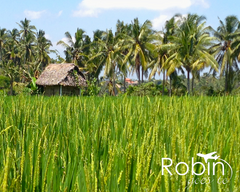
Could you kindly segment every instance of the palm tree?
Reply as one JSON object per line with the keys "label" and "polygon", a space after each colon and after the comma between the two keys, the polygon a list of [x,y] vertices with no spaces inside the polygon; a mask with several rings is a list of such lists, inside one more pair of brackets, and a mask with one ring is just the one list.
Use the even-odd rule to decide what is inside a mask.
{"label": "palm tree", "polygon": [[0,66],[3,70],[3,74],[9,78],[10,80],[10,95],[13,95],[13,84],[14,80],[19,72],[17,68],[12,60],[7,60],[9,61],[2,61],[0,64]]}
{"label": "palm tree", "polygon": [[138,18],[134,19],[134,20],[130,26],[130,30],[129,34],[123,34],[122,37],[125,41],[128,47],[128,53],[125,59],[125,63],[130,57],[134,64],[133,68],[136,73],[139,80],[139,85],[140,83],[140,71],[142,68],[142,83],[143,81],[143,75],[147,70],[147,63],[150,63],[151,61],[150,53],[154,51],[155,45],[154,47],[153,42],[156,38],[152,29],[152,25],[151,21],[147,20],[143,23],[143,25],[140,24]]}
{"label": "palm tree", "polygon": [[[157,55],[157,62],[155,62],[153,66],[148,66],[153,68],[150,74],[149,79],[150,79],[158,72],[159,75],[162,70],[163,72],[163,81],[162,85],[163,85],[162,95],[164,95],[165,76],[165,70],[168,70],[163,67],[163,66],[169,56],[169,52],[166,46],[170,43],[169,38],[171,36],[174,34],[175,24],[175,16],[168,21],[166,21],[164,29],[162,32],[160,30],[158,37],[158,41],[157,41],[155,50]],[[172,78],[170,76],[170,96],[171,94],[171,80]]]}
{"label": "palm tree", "polygon": [[[124,42],[122,43],[125,44],[124,38],[122,38],[123,34],[126,35],[130,35],[131,33],[131,25],[126,24],[125,25],[123,21],[118,20],[116,26],[116,31],[115,35],[119,40],[123,40]],[[124,93],[126,92],[126,78],[128,71],[128,63],[131,63],[131,60],[129,59],[127,60],[125,59],[121,66],[120,70],[123,75]],[[121,54],[126,56],[124,57],[127,57],[128,53],[128,47],[126,42],[126,45],[123,45],[121,49]]]}
{"label": "palm tree", "polygon": [[21,51],[22,49],[21,55],[24,56],[24,65],[28,64],[27,65],[28,70],[28,74],[30,74],[30,63],[34,61],[35,57],[34,59],[35,53],[34,54],[35,50],[35,46],[36,46],[34,42],[35,42],[35,36],[33,34],[29,33],[27,33],[27,35],[25,37],[24,41],[21,41],[21,46],[20,44]]}
{"label": "palm tree", "polygon": [[20,45],[19,40],[20,40],[19,37],[19,32],[15,27],[11,32],[9,29],[8,34],[8,39],[6,47],[6,51],[7,59],[9,60],[13,60],[16,66],[18,63],[19,69],[20,67],[20,63],[21,59],[20,52],[19,43]]}
{"label": "palm tree", "polygon": [[[21,36],[21,42],[22,52],[26,53],[25,54],[24,57],[24,61],[23,62],[25,66],[26,64],[27,63],[25,62],[30,61],[30,57],[32,60],[33,52],[32,48],[33,46],[33,42],[35,39],[35,34],[36,27],[34,25],[30,25],[30,23],[31,21],[25,18],[25,19],[20,21],[20,23],[16,23],[19,25],[20,29],[19,33]],[[28,65],[28,74],[30,74],[30,73],[29,62]]]}
{"label": "palm tree", "polygon": [[231,85],[231,77],[233,77],[232,73],[234,72],[234,68],[238,69],[237,55],[237,51],[239,53],[238,39],[240,34],[239,29],[240,29],[240,25],[239,21],[236,16],[229,16],[225,18],[225,23],[221,20],[219,18],[220,24],[220,25],[217,29],[217,31],[214,31],[214,36],[218,38],[219,43],[214,46],[211,47],[211,50],[217,61],[220,67],[220,76],[225,73],[225,93],[229,93],[231,92],[233,88]]}
{"label": "palm tree", "polygon": [[2,57],[3,51],[2,50],[4,46],[5,40],[6,42],[7,36],[6,29],[4,28],[1,29],[0,27],[0,61],[2,61]]}
{"label": "palm tree", "polygon": [[36,45],[37,59],[42,69],[50,62],[50,58],[48,54],[52,53],[56,53],[56,51],[52,50],[50,50],[50,48],[52,45],[51,41],[47,39],[46,40],[45,33],[43,30],[39,30],[38,34],[37,32]]}
{"label": "palm tree", "polygon": [[82,67],[84,66],[85,58],[86,60],[86,55],[84,54],[84,50],[86,50],[86,47],[89,46],[89,42],[87,40],[86,42],[86,37],[89,37],[85,35],[85,31],[81,29],[78,28],[76,33],[74,37],[73,38],[69,32],[64,33],[67,39],[67,43],[61,40],[57,43],[57,45],[61,45],[65,47],[66,49],[66,53],[65,51],[67,61],[68,57],[71,57],[72,61],[73,62]]}
{"label": "palm tree", "polygon": [[99,38],[98,41],[98,46],[99,48],[98,53],[91,58],[90,57],[89,61],[93,60],[97,58],[101,66],[105,65],[104,75],[108,76],[109,78],[113,80],[113,94],[116,95],[115,81],[116,77],[116,70],[117,68],[120,69],[124,59],[124,55],[121,52],[121,48],[123,41],[120,40],[113,35],[112,30],[107,30],[106,32],[102,33],[102,38]]}
{"label": "palm tree", "polygon": [[171,55],[165,63],[165,67],[169,69],[167,73],[169,75],[177,68],[184,67],[187,72],[187,85],[188,95],[190,92],[190,74],[194,70],[199,70],[207,66],[210,66],[217,70],[218,64],[212,55],[209,54],[208,48],[214,44],[215,38],[210,36],[208,32],[210,27],[205,27],[205,17],[194,14],[188,14],[187,17],[183,17],[180,15],[176,15],[176,17],[179,17],[178,25],[176,29],[176,34],[170,38],[171,44],[167,46],[171,51]]}
{"label": "palm tree", "polygon": [[25,19],[20,21],[20,23],[17,23],[19,26],[21,30],[19,32],[22,36],[21,35],[22,39],[26,39],[25,38],[29,33],[31,34],[35,34],[36,27],[34,25],[30,25],[30,23],[31,21],[26,19],[25,17]]}
{"label": "palm tree", "polygon": [[84,69],[87,75],[88,81],[92,81],[95,77],[98,81],[99,80],[99,76],[104,66],[104,63],[100,63],[101,59],[100,57],[93,57],[99,52],[101,51],[100,46],[98,46],[98,42],[102,40],[103,35],[104,31],[98,30],[97,30],[93,32],[93,41],[91,42],[89,38],[88,43],[86,43],[86,45],[88,44],[85,49],[86,58],[87,62],[85,62],[85,64]]}

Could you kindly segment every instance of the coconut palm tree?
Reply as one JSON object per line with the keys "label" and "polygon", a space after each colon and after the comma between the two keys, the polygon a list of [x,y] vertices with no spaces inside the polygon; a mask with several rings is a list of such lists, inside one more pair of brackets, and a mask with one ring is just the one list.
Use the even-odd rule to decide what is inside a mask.
{"label": "coconut palm tree", "polygon": [[[19,35],[20,33],[21,38],[20,43],[21,41],[22,46],[21,44],[22,54],[24,51],[25,55],[23,55],[24,60],[23,62],[25,66],[27,61],[30,62],[30,61],[33,57],[33,52],[32,47],[33,49],[33,43],[35,39],[35,37],[36,31],[35,33],[36,27],[34,25],[30,25],[30,23],[31,21],[25,18],[25,19],[20,21],[20,23],[17,23],[20,28]],[[29,62],[28,65],[28,74],[30,74]]]}
{"label": "coconut palm tree", "polygon": [[67,42],[65,42],[62,40],[60,40],[57,44],[57,45],[61,45],[66,48],[65,52],[66,56],[66,61],[70,55],[71,59],[72,57],[72,62],[73,62],[82,67],[84,66],[85,58],[86,60],[86,55],[84,54],[84,50],[86,50],[86,47],[90,44],[86,41],[85,40],[87,36],[85,35],[85,31],[81,29],[78,28],[76,33],[74,37],[73,38],[69,32],[66,32],[65,35],[66,39],[67,37]]}
{"label": "coconut palm tree", "polygon": [[194,14],[188,14],[185,18],[180,15],[176,15],[178,18],[178,22],[176,30],[176,34],[169,39],[171,43],[168,47],[171,52],[171,56],[167,60],[164,67],[168,68],[167,75],[171,74],[176,68],[184,67],[187,72],[187,86],[188,94],[190,94],[190,74],[194,70],[199,70],[205,67],[210,66],[216,70],[217,70],[218,64],[212,55],[209,54],[209,47],[214,45],[215,37],[210,37],[209,32],[209,27],[205,27],[205,17]]}
{"label": "coconut palm tree", "polygon": [[36,27],[34,25],[30,25],[30,23],[31,21],[25,18],[25,19],[20,21],[20,23],[16,23],[19,25],[20,29],[19,33],[20,33],[22,39],[26,39],[25,38],[29,33],[32,34],[37,34],[35,33]]}
{"label": "coconut palm tree", "polygon": [[234,70],[238,70],[238,64],[237,59],[239,51],[239,43],[237,43],[239,38],[240,32],[239,33],[240,25],[239,21],[236,16],[229,16],[225,18],[225,22],[219,19],[220,25],[215,32],[215,29],[214,31],[214,36],[218,38],[219,43],[211,47],[211,51],[215,57],[220,67],[220,75],[221,77],[224,73],[225,75],[225,93],[231,93],[231,92],[233,88],[231,85],[231,77],[233,77]]}
{"label": "coconut palm tree", "polygon": [[[175,16],[168,21],[166,21],[163,31],[160,31],[158,37],[158,41],[156,41],[156,46],[155,51],[157,55],[157,62],[153,63],[153,66],[148,66],[152,68],[149,78],[150,79],[158,72],[159,76],[161,71],[163,72],[163,81],[162,85],[163,85],[162,95],[164,95],[165,76],[165,72],[167,69],[163,68],[164,64],[169,56],[169,51],[167,48],[167,44],[168,46],[170,42],[169,39],[170,36],[174,35],[175,23]],[[171,79],[173,78],[170,78],[170,88],[171,86]],[[170,96],[171,94],[171,87],[170,89]]]}
{"label": "coconut palm tree", "polygon": [[50,50],[50,48],[52,45],[51,41],[47,39],[46,40],[45,33],[43,30],[39,30],[39,32],[37,32],[36,39],[36,49],[37,59],[41,69],[42,69],[50,62],[50,58],[49,54],[52,53],[56,53],[56,51],[52,50]]}
{"label": "coconut palm tree", "polygon": [[0,63],[0,67],[4,70],[2,70],[3,74],[9,78],[10,80],[10,95],[13,95],[13,86],[14,80],[17,76],[19,72],[17,68],[12,60],[7,60],[9,61],[3,61]]}
{"label": "coconut palm tree", "polygon": [[16,66],[18,64],[20,68],[21,55],[20,57],[20,55],[19,40],[20,42],[19,36],[19,32],[15,27],[13,30],[9,30],[8,33],[8,40],[6,46],[6,56],[8,60],[13,60]]}
{"label": "coconut palm tree", "polygon": [[4,44],[6,42],[7,38],[7,32],[6,34],[7,30],[4,28],[1,29],[0,27],[0,61],[2,61],[2,57]]}
{"label": "coconut palm tree", "polygon": [[27,64],[27,70],[29,75],[30,73],[30,64],[32,61],[33,63],[35,59],[34,55],[35,57],[35,36],[33,34],[29,33],[28,32],[23,41],[20,41],[20,44],[21,54],[24,58],[24,64],[25,66],[22,68],[26,68],[26,66]]}
{"label": "coconut palm tree", "polygon": [[[124,24],[124,22],[119,20],[118,19],[116,26],[116,31],[115,35],[119,40],[123,40],[123,45],[121,49],[121,53],[123,56],[124,54],[126,58],[128,54],[128,45],[124,38],[123,39],[123,34],[126,35],[130,35],[131,33],[131,25],[127,24]],[[130,59],[127,60],[125,59],[121,66],[120,70],[122,74],[124,79],[123,78],[124,90],[124,94],[126,91],[126,78],[128,71],[128,64],[132,63]]]}
{"label": "coconut palm tree", "polygon": [[98,42],[102,40],[103,35],[104,31],[98,30],[97,30],[93,32],[93,41],[91,42],[89,38],[88,42],[88,46],[86,46],[85,54],[86,56],[87,62],[85,62],[84,70],[87,75],[88,80],[91,81],[95,78],[98,80],[99,80],[99,76],[104,66],[104,63],[100,63],[101,59],[100,57],[93,57],[98,54],[97,53],[101,51],[100,46],[98,46]]}
{"label": "coconut palm tree", "polygon": [[99,65],[103,66],[104,65],[105,66],[104,75],[108,76],[113,82],[113,94],[116,95],[115,81],[116,77],[116,71],[117,69],[121,69],[121,63],[122,65],[124,59],[124,55],[121,52],[121,48],[123,41],[116,38],[113,34],[112,30],[107,30],[106,32],[102,33],[102,38],[99,38],[97,44],[98,42],[98,53],[91,58],[90,57],[89,62],[95,59],[98,59],[99,63]]}
{"label": "coconut palm tree", "polygon": [[139,85],[140,83],[140,71],[142,68],[142,83],[143,81],[143,75],[147,70],[147,64],[151,62],[151,58],[150,53],[156,48],[153,44],[153,42],[156,38],[152,29],[152,25],[151,21],[147,20],[143,23],[143,25],[140,24],[138,18],[136,18],[132,23],[130,26],[130,30],[129,34],[123,34],[122,37],[125,41],[128,47],[128,53],[125,59],[125,63],[130,57],[131,59],[134,64],[133,68],[136,73],[139,80]]}

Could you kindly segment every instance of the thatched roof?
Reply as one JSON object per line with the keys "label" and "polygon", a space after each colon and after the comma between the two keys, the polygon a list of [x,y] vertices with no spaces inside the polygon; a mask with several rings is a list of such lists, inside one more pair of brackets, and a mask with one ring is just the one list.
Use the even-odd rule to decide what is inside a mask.
{"label": "thatched roof", "polygon": [[49,64],[45,69],[37,80],[36,83],[37,85],[48,86],[58,85],[69,86],[75,86],[73,87],[82,86],[87,86],[85,78],[83,74],[75,64],[71,63],[66,63],[64,64]]}

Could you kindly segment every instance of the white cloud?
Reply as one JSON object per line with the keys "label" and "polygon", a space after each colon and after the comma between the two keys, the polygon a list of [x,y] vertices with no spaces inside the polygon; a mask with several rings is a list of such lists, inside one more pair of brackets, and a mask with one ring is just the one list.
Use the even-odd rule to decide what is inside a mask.
{"label": "white cloud", "polygon": [[193,1],[195,5],[199,5],[204,7],[205,8],[209,8],[210,7],[209,3],[205,0],[195,0]]}
{"label": "white cloud", "polygon": [[172,17],[168,15],[160,15],[160,16],[152,20],[152,24],[154,29],[159,30],[161,30],[163,28],[166,21]]}
{"label": "white cloud", "polygon": [[57,16],[60,17],[61,16],[63,11],[61,11],[63,10],[59,11]]}
{"label": "white cloud", "polygon": [[[69,45],[70,45],[68,41],[68,38],[66,37],[64,37],[60,40],[62,41]],[[75,42],[76,40],[74,36],[72,36],[72,39],[75,44]],[[62,46],[61,44],[60,46]]]}
{"label": "white cloud", "polygon": [[67,44],[68,44],[68,38],[65,37],[60,40],[64,42]]}
{"label": "white cloud", "polygon": [[163,0],[100,0],[102,1],[96,0],[83,0],[80,4],[80,6],[90,9],[139,9],[158,10],[163,10],[174,7],[185,8],[189,7],[192,3],[191,0],[167,0],[169,1]]}
{"label": "white cloud", "polygon": [[[162,14],[164,15],[160,15],[160,16],[153,19],[152,21],[153,29],[158,30],[162,30],[164,28],[166,21],[170,20],[174,15],[166,14]],[[186,18],[187,16],[187,14],[181,14],[181,17],[175,17],[175,21],[179,21],[182,18]]]}
{"label": "white cloud", "polygon": [[49,34],[45,34],[45,38],[49,40],[51,40],[51,36]]}
{"label": "white cloud", "polygon": [[24,12],[25,16],[29,19],[39,19],[46,11],[45,10],[41,11],[35,11],[25,10]]}
{"label": "white cloud", "polygon": [[96,10],[86,9],[87,10],[81,9],[77,11],[75,11],[73,12],[73,16],[76,17],[97,17],[100,11]]}
{"label": "white cloud", "polygon": [[140,10],[138,9],[145,10],[162,11],[172,9],[172,8],[185,9],[195,4],[201,4],[201,6],[206,7],[208,6],[206,0],[100,0],[83,0],[79,5],[78,10],[73,12],[73,16],[78,17],[76,16],[83,17],[87,16],[92,17],[97,17],[101,10],[120,9],[131,9]]}

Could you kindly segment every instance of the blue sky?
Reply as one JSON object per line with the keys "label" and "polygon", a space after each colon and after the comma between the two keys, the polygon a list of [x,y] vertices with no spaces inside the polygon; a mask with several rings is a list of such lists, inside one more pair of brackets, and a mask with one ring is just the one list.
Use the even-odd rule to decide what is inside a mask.
{"label": "blue sky", "polygon": [[211,25],[215,29],[219,24],[218,17],[223,20],[229,15],[235,15],[240,19],[239,11],[240,1],[234,0],[227,1],[223,0],[81,0],[73,0],[69,1],[63,0],[54,1],[40,0],[26,0],[4,1],[2,0],[0,10],[0,28],[5,28],[9,29],[18,28],[17,22],[26,18],[31,20],[31,24],[45,31],[47,37],[53,42],[53,49],[57,49],[63,57],[63,48],[60,46],[56,46],[57,41],[64,40],[64,32],[69,31],[73,36],[77,28],[83,28],[91,38],[93,33],[96,29],[104,30],[109,29],[115,30],[115,26],[118,19],[126,23],[130,23],[137,16],[142,24],[147,19],[153,21],[153,27],[158,30],[161,30],[166,20],[170,18],[177,13],[185,14],[190,13],[196,13],[207,17],[207,25]]}

